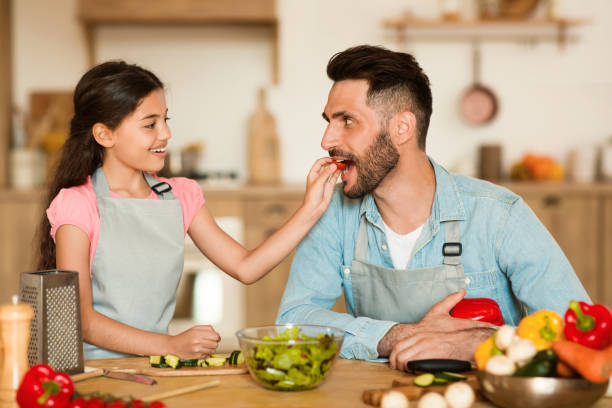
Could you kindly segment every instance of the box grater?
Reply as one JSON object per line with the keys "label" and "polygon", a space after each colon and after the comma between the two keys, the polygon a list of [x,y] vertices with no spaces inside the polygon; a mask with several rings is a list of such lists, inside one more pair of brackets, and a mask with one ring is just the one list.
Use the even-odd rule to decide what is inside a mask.
{"label": "box grater", "polygon": [[83,372],[83,353],[81,319],[79,293],[78,276],[77,272],[57,270],[42,271],[21,273],[19,294],[21,302],[29,303],[34,308],[34,317],[31,322],[30,339],[28,350],[28,362],[30,366],[41,363],[48,364],[54,369],[72,374]]}

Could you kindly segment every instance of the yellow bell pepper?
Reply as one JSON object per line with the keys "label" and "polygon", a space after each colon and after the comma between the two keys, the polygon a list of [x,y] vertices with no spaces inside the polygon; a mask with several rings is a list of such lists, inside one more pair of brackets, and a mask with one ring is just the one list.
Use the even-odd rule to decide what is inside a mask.
{"label": "yellow bell pepper", "polygon": [[531,340],[535,345],[538,351],[550,348],[553,341],[563,339],[563,319],[555,312],[547,310],[541,310],[533,314],[522,319],[519,324],[516,333],[519,337]]}
{"label": "yellow bell pepper", "polygon": [[487,362],[493,355],[503,354],[503,352],[496,346],[495,341],[495,334],[494,334],[479,345],[477,347],[474,354],[474,359],[476,363],[478,370],[484,371]]}

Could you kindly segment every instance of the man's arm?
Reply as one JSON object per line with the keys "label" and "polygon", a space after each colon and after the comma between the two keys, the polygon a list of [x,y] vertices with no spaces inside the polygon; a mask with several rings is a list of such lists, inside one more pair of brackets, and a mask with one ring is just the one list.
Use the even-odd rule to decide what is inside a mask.
{"label": "man's arm", "polygon": [[511,284],[512,290],[515,295],[527,308],[529,314],[542,309],[554,310],[562,316],[568,306],[569,301],[573,299],[591,302],[589,297],[566,257],[559,246],[546,228],[523,200],[520,199],[513,203],[508,213],[507,219],[502,221],[495,244],[500,268],[506,275]]}
{"label": "man's arm", "polygon": [[277,318],[277,323],[306,323],[338,327],[345,331],[345,337],[340,354],[343,358],[352,358],[369,360],[378,358],[377,343],[396,322],[375,320],[365,317],[354,317],[349,314],[336,313],[330,310],[342,293],[343,246],[344,220],[343,221],[341,191],[336,191],[327,211],[300,244],[296,252]]}

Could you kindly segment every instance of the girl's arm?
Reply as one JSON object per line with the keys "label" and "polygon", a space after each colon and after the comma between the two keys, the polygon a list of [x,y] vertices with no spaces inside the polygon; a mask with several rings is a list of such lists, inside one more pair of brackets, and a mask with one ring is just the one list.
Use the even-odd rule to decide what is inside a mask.
{"label": "girl's arm", "polygon": [[252,251],[247,250],[218,227],[209,211],[204,204],[194,218],[189,228],[188,232],[197,247],[216,265],[231,276],[245,284],[250,284],[256,282],[277,265],[294,249],[326,210],[332,196],[335,183],[340,172],[332,162],[332,158],[323,158],[316,161],[309,173],[304,201],[298,210],[281,228]]}
{"label": "girl's arm", "polygon": [[77,271],[79,276],[79,287],[83,340],[100,347],[128,354],[155,355],[175,354],[182,358],[198,358],[213,353],[217,346],[220,337],[211,326],[196,326],[176,336],[165,335],[141,330],[121,323],[95,311],[92,305],[92,295],[89,262],[90,241],[86,233],[77,227],[69,224],[60,226],[56,234],[56,265],[58,269]]}

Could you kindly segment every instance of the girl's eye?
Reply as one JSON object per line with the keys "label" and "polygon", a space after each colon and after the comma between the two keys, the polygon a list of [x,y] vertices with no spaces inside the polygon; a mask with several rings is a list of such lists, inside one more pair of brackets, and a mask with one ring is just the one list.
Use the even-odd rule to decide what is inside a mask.
{"label": "girl's eye", "polygon": [[168,117],[166,117],[164,118],[165,122],[167,122],[172,118]]}
{"label": "girl's eye", "polygon": [[150,124],[145,125],[145,127],[149,129],[153,129],[155,126],[155,122],[153,122]]}

